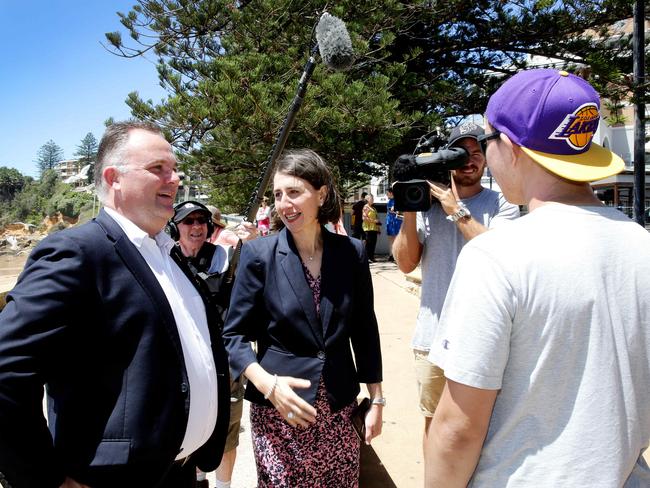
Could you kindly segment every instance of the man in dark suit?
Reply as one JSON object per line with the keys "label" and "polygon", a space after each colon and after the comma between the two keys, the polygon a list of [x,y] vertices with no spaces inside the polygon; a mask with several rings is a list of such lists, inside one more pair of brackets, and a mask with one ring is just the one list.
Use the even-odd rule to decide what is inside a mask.
{"label": "man in dark suit", "polygon": [[[137,121],[110,125],[100,143],[95,172],[98,196],[105,206],[96,219],[81,226],[48,236],[33,252],[0,317],[0,471],[13,487],[191,487],[195,482],[195,466],[207,471],[216,468],[225,441],[229,415],[229,378],[227,358],[214,315],[168,235],[161,231],[173,213],[173,202],[180,182],[173,150],[156,126]],[[42,413],[43,384],[47,390],[48,425]]]}

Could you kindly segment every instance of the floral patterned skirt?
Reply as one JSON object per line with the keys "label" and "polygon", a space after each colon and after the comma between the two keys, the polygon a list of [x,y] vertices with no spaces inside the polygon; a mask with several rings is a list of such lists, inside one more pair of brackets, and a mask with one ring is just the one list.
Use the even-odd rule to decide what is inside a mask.
{"label": "floral patterned skirt", "polygon": [[305,429],[290,426],[275,408],[251,404],[250,413],[253,447],[257,468],[258,488],[359,488],[359,464],[360,442],[352,426],[350,418],[357,402],[354,402],[335,413],[331,411],[324,383],[321,377],[314,407],[317,411],[317,421]]}

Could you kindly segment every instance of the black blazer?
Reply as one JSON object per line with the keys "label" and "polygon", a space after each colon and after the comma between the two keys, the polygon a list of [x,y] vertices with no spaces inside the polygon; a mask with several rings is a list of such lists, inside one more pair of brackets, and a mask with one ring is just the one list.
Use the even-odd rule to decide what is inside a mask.
{"label": "black blazer", "polygon": [[[55,233],[44,240],[34,249],[0,317],[0,470],[13,487],[58,487],[66,475],[94,488],[155,486],[179,453],[188,419],[190,395],[181,344],[172,311],[162,289],[144,259],[115,221],[102,211],[96,219],[79,227]],[[211,310],[207,309],[213,350],[218,376],[219,401],[217,426],[208,442],[192,455],[205,470],[215,469],[221,457],[229,420],[229,377],[226,353]],[[42,396],[44,383],[47,387],[50,434],[43,415]]]}
{"label": "black blazer", "polygon": [[[291,233],[284,229],[275,235],[248,242],[243,247],[225,326],[224,337],[230,357],[231,372],[237,377],[255,360],[270,373],[307,379],[312,382],[309,389],[295,389],[296,393],[308,402],[314,405],[319,380],[322,374],[332,408],[338,410],[353,401],[360,391],[359,383],[376,383],[382,381],[382,364],[378,329],[373,307],[373,288],[367,259],[361,241],[331,233],[323,228],[323,253],[321,271],[321,291],[320,318],[316,313],[311,290],[308,285]],[[271,405],[250,381],[247,386],[246,399],[259,404]],[[257,356],[251,348],[252,341],[257,341]]]}

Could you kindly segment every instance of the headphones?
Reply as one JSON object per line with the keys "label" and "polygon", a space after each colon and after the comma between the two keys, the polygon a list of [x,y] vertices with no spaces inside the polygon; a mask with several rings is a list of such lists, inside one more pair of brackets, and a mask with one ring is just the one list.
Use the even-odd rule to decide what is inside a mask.
{"label": "headphones", "polygon": [[180,238],[180,234],[177,223],[174,222],[174,218],[183,207],[190,204],[194,207],[198,207],[193,212],[198,210],[206,213],[208,217],[207,224],[207,238],[210,238],[214,231],[215,227],[212,221],[212,214],[206,206],[200,202],[188,200],[180,203],[174,206],[174,215],[171,220],[167,223],[166,230],[167,232],[174,241],[178,241]]}

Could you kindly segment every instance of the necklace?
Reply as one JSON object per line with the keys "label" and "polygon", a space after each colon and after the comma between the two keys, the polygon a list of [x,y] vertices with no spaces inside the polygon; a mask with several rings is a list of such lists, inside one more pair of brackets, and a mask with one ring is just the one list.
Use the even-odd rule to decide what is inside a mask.
{"label": "necklace", "polygon": [[[310,245],[306,246],[302,250],[298,250],[301,259],[305,262],[313,262],[318,254],[322,249],[321,244],[320,246],[318,242],[314,245]],[[309,254],[304,249],[308,249],[312,252]]]}

